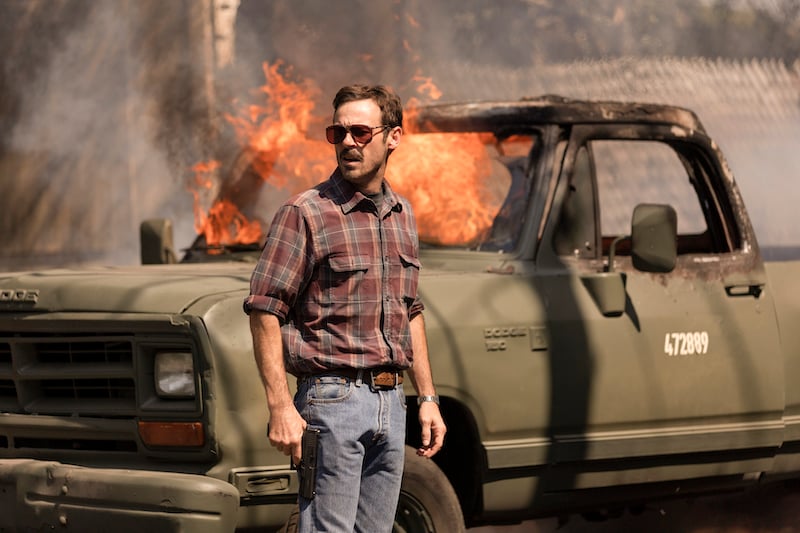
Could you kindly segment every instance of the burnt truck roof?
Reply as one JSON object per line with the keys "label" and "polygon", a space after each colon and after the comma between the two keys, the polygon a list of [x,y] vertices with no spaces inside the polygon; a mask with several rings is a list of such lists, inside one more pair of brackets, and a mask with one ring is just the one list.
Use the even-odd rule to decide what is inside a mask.
{"label": "burnt truck roof", "polygon": [[496,101],[432,104],[419,107],[411,120],[417,129],[424,131],[456,131],[493,130],[538,124],[625,123],[676,125],[687,129],[705,133],[705,129],[696,114],[688,109],[672,105],[632,102],[575,100],[553,95],[545,95],[513,101]]}

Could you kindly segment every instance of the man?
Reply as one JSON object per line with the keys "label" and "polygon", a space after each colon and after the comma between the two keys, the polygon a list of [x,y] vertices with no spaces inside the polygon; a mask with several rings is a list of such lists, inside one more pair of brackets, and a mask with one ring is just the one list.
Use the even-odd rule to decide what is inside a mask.
{"label": "man", "polygon": [[[422,428],[420,455],[430,458],[441,448],[446,430],[431,377],[421,304],[417,292],[419,269],[416,223],[409,203],[394,193],[384,178],[388,158],[403,136],[401,100],[385,86],[354,85],[341,88],[334,98],[333,124],[326,129],[327,140],[335,146],[338,167],[327,181],[290,199],[275,215],[265,247],[251,278],[251,292],[244,304],[250,318],[256,359],[265,388],[270,415],[268,434],[270,443],[298,464],[301,460],[301,438],[306,427],[319,430],[314,497],[299,497],[299,531],[370,532],[391,531],[400,490],[405,448],[405,399],[401,383],[406,370],[420,398],[419,418]],[[285,371],[298,377],[298,390],[292,402]]]}

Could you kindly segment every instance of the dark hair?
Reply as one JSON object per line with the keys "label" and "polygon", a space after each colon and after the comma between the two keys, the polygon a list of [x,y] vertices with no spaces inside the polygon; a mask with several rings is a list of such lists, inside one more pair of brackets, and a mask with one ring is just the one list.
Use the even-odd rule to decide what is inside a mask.
{"label": "dark hair", "polygon": [[381,115],[382,125],[393,127],[398,126],[402,127],[403,115],[402,103],[399,97],[390,87],[382,85],[371,86],[361,85],[349,85],[341,88],[336,94],[333,100],[333,107],[335,111],[343,104],[348,102],[369,99],[373,100],[379,107],[381,111]]}

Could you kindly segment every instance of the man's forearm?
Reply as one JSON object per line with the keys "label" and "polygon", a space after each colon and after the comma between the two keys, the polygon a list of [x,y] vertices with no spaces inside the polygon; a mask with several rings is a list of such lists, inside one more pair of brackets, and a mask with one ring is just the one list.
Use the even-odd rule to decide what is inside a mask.
{"label": "man's forearm", "polygon": [[292,405],[292,400],[287,381],[283,356],[282,344],[279,321],[275,315],[255,310],[250,313],[250,324],[254,347],[254,354],[261,378],[264,385],[269,409],[272,412]]}
{"label": "man's forearm", "polygon": [[284,453],[291,456],[295,464],[299,464],[302,457],[301,452],[302,433],[306,424],[296,409],[293,403],[286,376],[279,322],[276,316],[264,312],[252,311],[250,317],[250,322],[253,339],[255,357],[264,386],[270,415],[268,435],[271,444]]}
{"label": "man's forearm", "polygon": [[414,316],[410,323],[413,353],[413,364],[409,372],[409,376],[415,389],[420,396],[431,396],[436,394],[433,382],[427,346],[427,340],[423,315],[421,313]]}

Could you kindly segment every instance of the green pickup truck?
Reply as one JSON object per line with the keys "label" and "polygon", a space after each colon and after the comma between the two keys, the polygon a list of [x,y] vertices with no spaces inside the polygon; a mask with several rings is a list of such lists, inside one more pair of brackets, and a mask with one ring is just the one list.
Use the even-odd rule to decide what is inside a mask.
{"label": "green pickup truck", "polygon": [[[800,263],[764,261],[735,182],[718,149],[692,111],[665,105],[581,101],[544,97],[518,101],[436,105],[419,109],[413,118],[414,146],[458,158],[466,169],[483,167],[485,178],[471,186],[447,186],[448,202],[429,209],[413,198],[426,187],[409,188],[421,228],[421,284],[434,377],[449,430],[444,449],[430,462],[409,453],[395,530],[411,532],[459,531],[471,526],[574,513],[603,513],[670,497],[737,489],[800,476]],[[287,458],[270,447],[265,434],[268,415],[242,304],[260,243],[211,247],[202,234],[177,264],[0,273],[0,530],[224,531],[280,528],[293,508],[298,482]],[[149,220],[141,225],[143,263],[170,263],[175,254],[168,220]],[[234,189],[243,210],[268,222],[275,205],[274,190],[262,201],[257,179]],[[418,444],[413,390],[409,388],[409,450]],[[441,143],[448,135],[471,140],[464,154]],[[473,217],[475,207],[459,211],[467,198],[478,198],[489,216]],[[435,225],[437,215],[451,224]]]}

